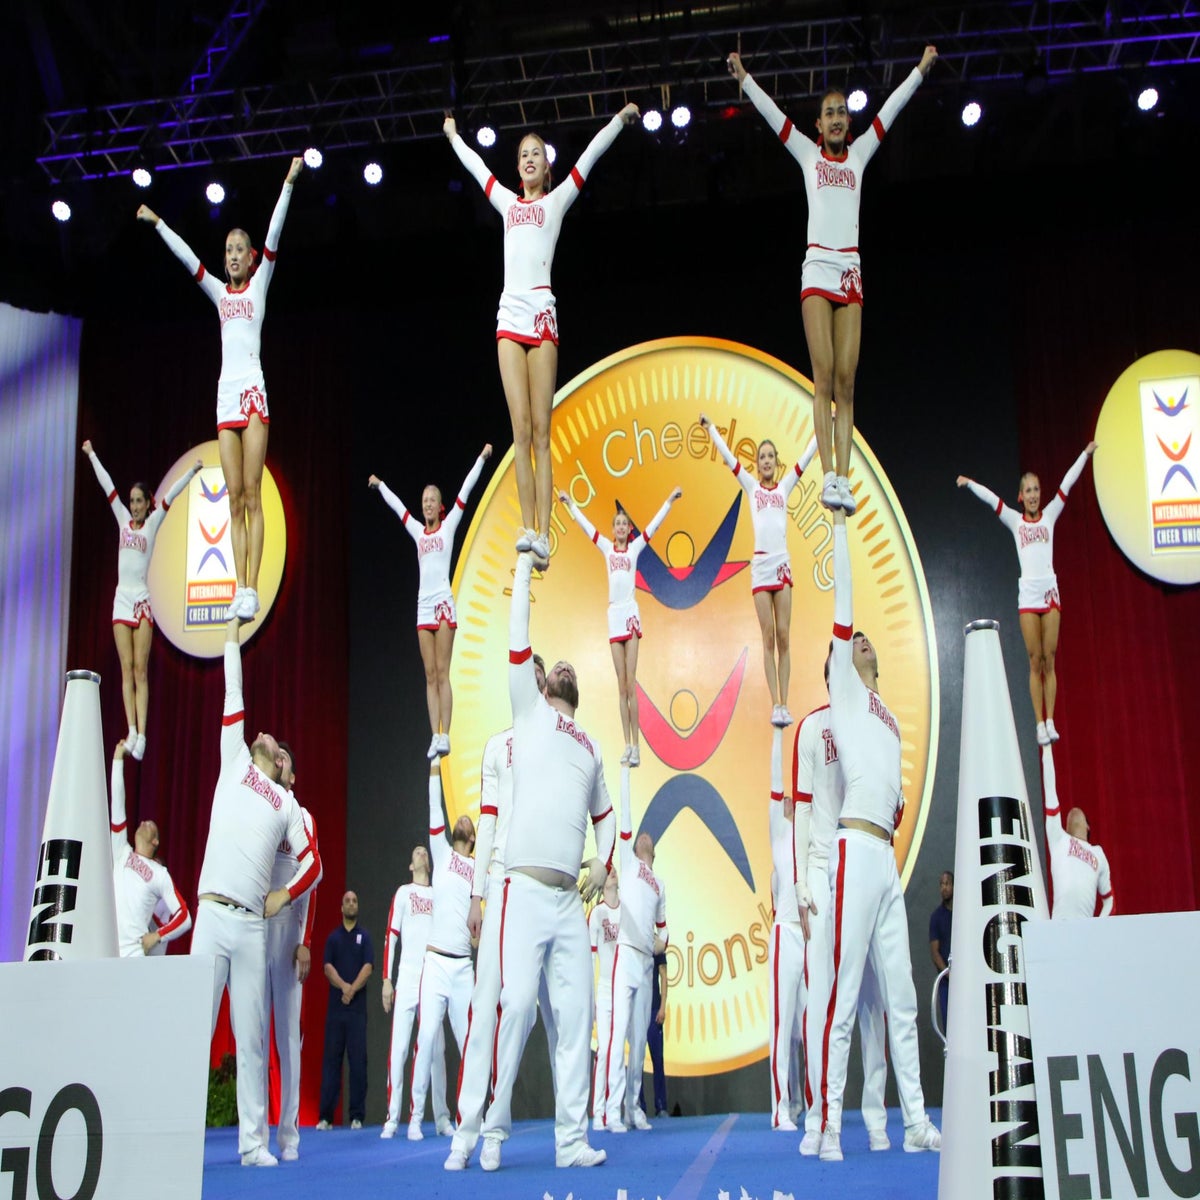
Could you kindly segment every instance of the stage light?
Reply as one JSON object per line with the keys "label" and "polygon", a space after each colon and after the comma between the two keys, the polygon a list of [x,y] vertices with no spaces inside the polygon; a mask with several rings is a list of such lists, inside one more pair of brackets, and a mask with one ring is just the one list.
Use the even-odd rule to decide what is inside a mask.
{"label": "stage light", "polygon": [[147,188],[151,185],[152,179],[150,171],[144,167],[138,167],[133,170],[131,177],[134,184],[138,187],[143,189]]}
{"label": "stage light", "polygon": [[309,147],[304,151],[303,158],[305,165],[309,168],[314,170],[320,168],[323,163],[323,155],[321,151],[315,147]]}
{"label": "stage light", "polygon": [[645,131],[652,134],[658,132],[661,128],[663,121],[662,114],[659,110],[651,108],[646,110],[642,117],[642,121]]}
{"label": "stage light", "polygon": [[551,166],[556,162],[557,153],[553,144],[547,142],[545,145],[545,151],[547,162]]}
{"label": "stage light", "polygon": [[210,182],[207,186],[205,192],[206,197],[211,204],[216,205],[220,205],[225,198],[225,190],[221,184],[217,182]]}
{"label": "stage light", "polygon": [[867,105],[868,97],[864,90],[860,89],[854,89],[847,98],[847,105],[850,112],[855,113],[862,111]]}
{"label": "stage light", "polygon": [[52,203],[51,210],[54,217],[60,222],[64,223],[70,220],[72,214],[70,206],[64,201],[60,199]]}
{"label": "stage light", "polygon": [[1157,106],[1159,99],[1159,94],[1156,88],[1152,86],[1148,86],[1140,91],[1137,100],[1138,108],[1144,112],[1150,112]]}
{"label": "stage light", "polygon": [[378,163],[374,162],[370,162],[363,168],[363,176],[365,181],[368,185],[375,186],[381,182],[383,175],[382,169]]}
{"label": "stage light", "polygon": [[480,147],[485,149],[490,148],[495,144],[497,137],[495,130],[491,125],[485,124],[477,129],[476,139]]}
{"label": "stage light", "polygon": [[981,118],[983,110],[980,104],[975,101],[971,101],[964,106],[961,116],[962,123],[967,127],[972,127],[976,125]]}
{"label": "stage light", "polygon": [[687,127],[691,120],[691,112],[689,107],[685,104],[680,103],[674,107],[671,114],[671,120],[674,127],[678,129],[683,129]]}

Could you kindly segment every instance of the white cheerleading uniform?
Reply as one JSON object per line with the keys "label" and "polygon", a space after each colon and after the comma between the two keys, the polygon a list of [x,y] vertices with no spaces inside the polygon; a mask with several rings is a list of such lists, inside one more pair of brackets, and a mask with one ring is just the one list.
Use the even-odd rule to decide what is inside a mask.
{"label": "white cheerleading uniform", "polygon": [[[266,1008],[268,1023],[274,1015],[274,1038],[279,1060],[280,1095],[277,1136],[279,1149],[299,1148],[298,1124],[302,1038],[301,1014],[303,986],[297,976],[296,951],[300,945],[310,950],[316,909],[316,887],[314,883],[313,888],[267,921],[266,947],[267,951]],[[283,887],[294,877],[300,865],[296,850],[286,838],[277,847],[270,882],[271,890]],[[315,821],[308,809],[298,806],[310,846],[318,845]]]}
{"label": "white cheerleading uniform", "polygon": [[594,137],[562,184],[537,199],[528,200],[500,184],[477,153],[457,133],[450,141],[455,152],[505,222],[504,285],[497,316],[497,340],[508,339],[529,345],[559,341],[555,300],[551,287],[551,270],[556,244],[566,211],[575,200],[597,160],[612,145],[624,125],[616,115]]}
{"label": "white cheerleading uniform", "polygon": [[[144,957],[141,938],[152,929],[158,931],[165,954],[165,943],[181,936],[191,928],[192,922],[186,903],[164,865],[137,853],[128,835],[124,781],[123,760],[113,760],[111,775],[111,840],[119,951],[120,957]],[[155,913],[162,914],[166,920],[155,920]]]}
{"label": "white cheerleading uniform", "polygon": [[292,193],[292,184],[285,182],[271,218],[261,260],[244,289],[236,290],[209,274],[186,242],[160,219],[156,226],[158,233],[216,306],[221,324],[222,366],[218,384],[217,429],[244,429],[255,414],[267,425],[269,421],[266,389],[260,358],[262,325],[265,318],[267,291],[274,269],[279,241]]}
{"label": "white cheerleading uniform", "polygon": [[1070,468],[1051,501],[1042,508],[1036,518],[1030,519],[1025,513],[1006,506],[993,492],[972,480],[967,485],[972,494],[994,509],[999,519],[1013,535],[1020,566],[1018,593],[1018,612],[1044,613],[1061,607],[1057,581],[1053,565],[1053,535],[1056,522],[1062,512],[1070,489],[1078,479],[1087,463],[1089,456],[1085,450]]}
{"label": "white cheerleading uniform", "polygon": [[593,1114],[595,1121],[606,1122],[606,1095],[608,1088],[607,1055],[611,1035],[613,996],[613,967],[619,934],[622,913],[619,899],[616,907],[609,906],[603,898],[593,906],[588,922],[589,938],[596,965],[595,1006],[595,1020],[597,1053],[593,1074]]}
{"label": "white cheerleading uniform", "polygon": [[[500,965],[500,934],[506,847],[512,808],[512,769],[513,731],[509,729],[492,736],[485,745],[481,768],[480,817],[477,830],[476,864],[490,864],[475,875],[472,894],[485,902],[476,960],[475,981],[468,1013],[468,1027],[461,1058],[457,1104],[457,1124],[473,1130],[468,1149],[473,1149],[482,1121],[483,1111],[494,1074],[494,1042],[501,988]],[[553,1074],[557,1036],[544,975],[539,982],[539,1011],[545,1024]]]}
{"label": "white cheerleading uniform", "polygon": [[436,771],[429,776],[429,831],[432,866],[431,883],[434,899],[432,922],[421,975],[418,1035],[411,1084],[411,1120],[420,1120],[425,1107],[436,1046],[433,1030],[441,1027],[448,1010],[451,1027],[461,1055],[466,1034],[473,979],[470,935],[467,924],[475,872],[475,860],[456,851],[449,841],[443,809],[441,777]]}
{"label": "white cheerleading uniform", "polygon": [[[555,1050],[556,1107],[555,1138],[557,1156],[567,1161],[586,1141],[590,1031],[592,1027],[592,983],[587,925],[575,886],[550,887],[518,869],[539,868],[562,872],[573,881],[579,872],[589,815],[595,828],[597,857],[611,863],[614,824],[599,749],[575,722],[546,701],[538,690],[529,642],[531,555],[521,554],[518,559],[511,595],[509,688],[513,717],[513,813],[506,849],[507,873],[501,898],[500,962],[502,983],[497,1034],[494,1096],[482,1129],[484,1135],[503,1140],[511,1133],[511,1096],[519,1062],[534,1019],[540,977],[545,974],[558,1038]],[[470,1129],[465,1143],[456,1140],[455,1146],[469,1149]]]}
{"label": "white cheerleading uniform", "polygon": [[[399,940],[400,950],[395,983],[388,1065],[387,1121],[397,1125],[400,1119],[403,1073],[414,1023],[419,1011],[421,974],[432,927],[434,894],[431,886],[411,883],[397,889],[389,910],[384,952],[384,978],[391,980],[396,944]],[[439,1123],[449,1118],[446,1085],[444,1030],[440,1021],[430,1035],[430,1088],[434,1120]]]}
{"label": "white cheerleading uniform", "polygon": [[863,172],[902,108],[906,105],[924,79],[919,69],[915,67],[885,102],[866,133],[849,144],[841,155],[834,157],[799,131],[749,74],[742,83],[746,94],[802,169],[809,211],[807,251],[802,270],[802,298],[818,294],[837,304],[863,304],[859,249],[860,182]]}
{"label": "white cheerleading uniform", "polygon": [[608,574],[608,632],[610,644],[643,637],[636,597],[637,562],[642,551],[649,542],[670,510],[671,504],[669,499],[649,523],[644,531],[630,538],[624,551],[617,549],[611,540],[598,532],[583,513],[572,502],[569,506],[570,515],[605,557]]}
{"label": "white cheerleading uniform", "polygon": [[752,594],[762,591],[777,591],[793,585],[787,544],[788,498],[817,449],[815,438],[811,439],[798,461],[775,484],[763,485],[743,470],[740,462],[725,443],[715,423],[709,423],[708,430],[713,443],[747,495],[755,537],[754,556],[751,565]]}
{"label": "white cheerleading uniform", "polygon": [[[807,715],[797,727],[793,763],[793,798],[795,805],[791,850],[793,876],[798,881],[805,879],[817,912],[809,912],[809,939],[805,948],[804,966],[806,998],[800,1022],[805,1061],[805,1132],[821,1133],[827,1116],[829,1049],[832,1022],[829,1001],[833,985],[833,921],[828,864],[843,803],[844,784],[827,704]],[[871,953],[866,954],[856,1012],[859,1028],[863,1075],[862,1115],[868,1131],[885,1132],[886,1036],[885,1013]]]}
{"label": "white cheerleading uniform", "polygon": [[[833,932],[833,978],[826,1019],[830,1024],[825,1082],[825,1127],[840,1131],[850,1039],[866,961],[871,957],[888,1017],[889,1043],[905,1127],[927,1120],[919,1070],[916,993],[913,983],[904,899],[891,842],[859,829],[839,827],[829,865]],[[900,731],[897,722],[875,691],[867,687],[854,666],[852,643],[852,585],[846,526],[838,523],[833,532],[835,611],[829,678],[831,724],[844,781],[841,821],[856,817],[890,832],[898,823],[902,808]]]}
{"label": "white cheerleading uniform", "polygon": [[266,1127],[266,919],[263,913],[278,845],[286,839],[297,853],[297,873],[285,885],[294,902],[316,883],[322,874],[319,851],[309,838],[295,797],[259,771],[245,742],[240,645],[227,642],[224,653],[226,687],[221,738],[221,772],[214,792],[208,837],[196,891],[225,897],[230,903],[201,899],[191,943],[191,953],[216,957],[210,1034],[215,1029],[222,994],[228,983],[232,1026],[237,1045],[237,1091],[239,1122],[239,1152],[244,1155],[263,1147]]}
{"label": "white cheerleading uniform", "polygon": [[141,526],[134,527],[129,511],[121,500],[110,476],[94,452],[89,457],[95,474],[108,499],[119,528],[118,579],[113,608],[112,623],[126,625],[135,628],[144,620],[154,624],[147,578],[158,530],[171,505],[187,486],[196,471],[189,469],[170,488],[160,508],[154,507]]}
{"label": "white cheerleading uniform", "polygon": [[[621,827],[619,847],[619,872],[622,915],[612,969],[612,1009],[608,1045],[604,1049],[607,1084],[605,1100],[605,1124],[632,1123],[634,1110],[639,1106],[652,999],[654,946],[657,939],[667,942],[665,886],[649,865],[635,855],[633,847],[629,766],[621,766]],[[624,1063],[625,1041],[629,1045],[628,1066]]]}
{"label": "white cheerleading uniform", "polygon": [[782,728],[773,730],[771,765],[771,789],[768,826],[772,863],[774,919],[769,950],[768,967],[771,981],[769,1066],[770,1070],[772,1127],[777,1128],[781,1122],[790,1120],[793,1103],[800,1097],[792,1091],[796,1049],[792,1034],[804,1008],[804,961],[805,939],[798,912],[794,883],[794,856],[792,826],[784,814],[782,751]]}
{"label": "white cheerleading uniform", "polygon": [[423,523],[415,518],[385,483],[380,482],[378,490],[387,504],[400,518],[405,528],[417,546],[420,576],[417,606],[417,629],[436,631],[443,622],[453,629],[457,627],[456,610],[450,584],[450,570],[455,536],[472,489],[480,477],[485,460],[481,455],[465,479],[452,508],[433,530],[426,529]]}
{"label": "white cheerleading uniform", "polygon": [[1114,907],[1114,895],[1108,861],[1102,847],[1070,835],[1064,826],[1056,784],[1056,777],[1051,745],[1042,748],[1045,822],[1053,890],[1052,919],[1090,918],[1096,915],[1096,902],[1100,901],[1099,916],[1106,917],[1112,914]]}

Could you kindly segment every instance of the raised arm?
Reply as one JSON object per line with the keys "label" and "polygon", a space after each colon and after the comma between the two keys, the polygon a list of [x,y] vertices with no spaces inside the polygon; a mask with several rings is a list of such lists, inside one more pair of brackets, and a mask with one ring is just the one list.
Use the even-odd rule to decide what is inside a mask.
{"label": "raised arm", "polygon": [[731,73],[739,82],[748,98],[793,158],[803,166],[816,159],[817,148],[814,142],[798,130],[768,94],[763,90],[746,70],[738,54],[734,53],[728,56],[727,65]]}
{"label": "raised arm", "polygon": [[625,126],[633,123],[639,114],[636,104],[629,103],[598,132],[580,156],[570,173],[570,188],[564,183],[560,193],[565,198],[560,202],[568,207],[578,195],[599,158],[609,149]]}
{"label": "raised arm", "polygon": [[1092,440],[1086,447],[1067,472],[1059,486],[1056,498],[1061,501],[1065,500],[1072,486],[1077,482],[1089,460],[1097,448],[1098,443]]}
{"label": "raised arm", "polygon": [[430,854],[435,871],[449,860],[451,852],[447,822],[443,807],[443,798],[440,767],[440,761],[435,759],[430,768],[428,788],[429,836]]}
{"label": "raised arm", "polygon": [[459,524],[472,490],[479,479],[485,463],[490,457],[492,453],[492,444],[486,444],[471,469],[460,488],[450,512],[444,519],[451,535]]}
{"label": "raised arm", "polygon": [[243,674],[240,652],[240,619],[235,617],[227,622],[224,652],[225,693],[220,744],[222,767],[243,751],[248,752],[245,741],[244,722]]}
{"label": "raised arm", "polygon": [[164,242],[175,255],[213,303],[218,305],[225,289],[220,280],[209,274],[194,252],[186,242],[147,206],[143,205],[138,208],[137,216],[138,220],[152,224]]}
{"label": "raised arm", "polygon": [[529,633],[530,617],[530,592],[533,557],[528,551],[518,555],[512,586],[509,637],[509,690],[512,715],[514,720],[540,700],[532,656]]}
{"label": "raised arm", "polygon": [[119,526],[126,524],[131,518],[128,510],[121,500],[112,480],[95,453],[90,440],[86,440],[82,446],[82,451],[88,456],[97,479],[109,502],[115,518]]}
{"label": "raised arm", "polygon": [[889,96],[872,122],[870,132],[875,136],[860,138],[858,144],[864,162],[872,156],[901,111],[913,96],[937,58],[936,48],[928,44],[919,63]]}
{"label": "raised arm", "polygon": [[569,514],[585,534],[603,553],[607,554],[612,545],[610,541],[598,532],[587,517],[574,503],[565,491],[559,490],[558,495],[559,502],[566,507]]}
{"label": "raised arm", "polygon": [[278,250],[279,242],[290,204],[293,190],[293,186],[304,166],[304,159],[296,156],[292,161],[278,200],[271,218],[264,244],[264,265],[274,262]]}
{"label": "raised arm", "polygon": [[616,819],[607,789],[599,746],[596,745],[596,768],[590,804],[590,810],[596,849],[596,857],[604,866],[606,872],[610,871],[616,835]]}
{"label": "raised arm", "polygon": [[1044,812],[1047,842],[1051,850],[1068,836],[1064,827],[1056,783],[1056,773],[1051,745],[1047,745],[1042,748],[1043,790],[1044,796]]}
{"label": "raised arm", "polygon": [[110,784],[110,830],[112,855],[114,867],[118,866],[124,858],[131,846],[127,828],[126,799],[124,780],[124,759],[127,749],[124,741],[119,741],[116,746],[112,762]]}
{"label": "raised arm", "polygon": [[454,118],[447,114],[443,127],[443,131],[460,161],[480,186],[488,200],[497,211],[503,214],[517,198],[515,193],[501,185],[481,157],[458,135]]}
{"label": "raised arm", "polygon": [[620,791],[619,862],[622,881],[632,873],[633,852],[631,806],[631,769],[627,764],[620,767]]}
{"label": "raised arm", "polygon": [[811,462],[817,451],[817,444],[815,436],[813,436],[796,462],[792,470],[786,473],[780,482],[785,497],[789,495],[791,491],[800,480],[804,471]]}
{"label": "raised arm", "polygon": [[708,430],[710,437],[722,458],[730,469],[748,495],[752,495],[755,487],[754,481],[742,468],[740,462],[726,444],[719,429],[703,412],[700,416],[700,423]]}
{"label": "raised arm", "polygon": [[472,909],[476,899],[481,899],[484,893],[491,864],[498,813],[499,777],[498,755],[507,751],[506,739],[496,734],[485,746],[481,767],[480,813],[476,831],[475,855],[476,869],[473,876],[472,889]]}
{"label": "raised arm", "polygon": [[831,703],[835,709],[839,703],[847,703],[851,698],[853,683],[859,679],[853,664],[853,587],[845,515],[842,510],[834,510],[831,515],[833,526],[834,602],[834,618],[829,679]]}
{"label": "raised arm", "polygon": [[388,506],[400,517],[405,529],[414,540],[418,539],[425,527],[412,516],[403,503],[380,478],[373,474],[369,476],[368,487],[377,490]]}
{"label": "raised arm", "polygon": [[642,532],[643,541],[649,542],[667,516],[673,503],[682,496],[682,488],[676,487],[672,491],[664,503]]}
{"label": "raised arm", "polygon": [[163,501],[162,510],[164,515],[169,510],[170,506],[186,488],[192,479],[203,466],[203,460],[198,458],[187,471],[182,474],[170,487]]}
{"label": "raised arm", "polygon": [[968,477],[961,475],[957,477],[956,483],[959,488],[966,488],[982,502],[994,510],[997,516],[1001,515],[1005,506],[998,496],[987,488]]}

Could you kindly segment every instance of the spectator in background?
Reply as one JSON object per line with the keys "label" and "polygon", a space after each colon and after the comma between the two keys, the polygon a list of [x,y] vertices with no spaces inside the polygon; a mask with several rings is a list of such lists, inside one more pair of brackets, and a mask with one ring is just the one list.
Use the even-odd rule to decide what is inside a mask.
{"label": "spectator in background", "polygon": [[[939,973],[948,967],[951,951],[951,935],[954,876],[952,871],[944,871],[940,878],[941,903],[931,914],[929,926],[930,950],[932,962]],[[946,1030],[949,981],[948,975],[941,983],[938,990],[941,1029]]]}

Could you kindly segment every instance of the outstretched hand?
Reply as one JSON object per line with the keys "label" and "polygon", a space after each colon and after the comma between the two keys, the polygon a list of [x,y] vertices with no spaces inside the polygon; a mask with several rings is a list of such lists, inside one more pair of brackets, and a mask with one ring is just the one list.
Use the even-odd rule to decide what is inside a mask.
{"label": "outstretched hand", "polygon": [[570,499],[566,491],[559,489],[557,495],[559,502],[565,506],[570,506]]}
{"label": "outstretched hand", "polygon": [[298,178],[305,165],[303,157],[293,157],[289,170],[286,177],[285,182],[289,184],[294,184]]}
{"label": "outstretched hand", "polygon": [[1090,456],[1093,456],[1098,447],[1098,442],[1092,439],[1085,448],[1085,452]]}
{"label": "outstretched hand", "polygon": [[961,488],[965,487],[970,483],[970,479],[964,475],[958,475],[956,482],[957,487]]}
{"label": "outstretched hand", "polygon": [[198,472],[203,468],[204,464],[202,458],[198,457],[193,464],[193,471]]}
{"label": "outstretched hand", "polygon": [[371,474],[368,481],[368,487],[372,489],[377,489],[380,485],[382,481],[378,476]]}
{"label": "outstretched hand", "polygon": [[738,52],[731,52],[726,59],[726,64],[730,74],[736,78],[739,83],[742,83],[746,77],[747,73]]}
{"label": "outstretched hand", "polygon": [[493,445],[489,443],[484,446],[480,456],[485,461],[491,457],[493,450]]}
{"label": "outstretched hand", "polygon": [[138,207],[136,215],[137,220],[148,223],[152,225],[158,225],[160,218],[147,205],[143,204]]}
{"label": "outstretched hand", "polygon": [[711,420],[704,413],[700,413],[699,419],[702,426],[707,429],[711,424]]}
{"label": "outstretched hand", "polygon": [[670,503],[673,503],[682,497],[683,493],[681,488],[677,486],[672,492],[668,498]]}
{"label": "outstretched hand", "polygon": [[633,125],[636,121],[640,114],[640,110],[636,104],[630,102],[623,107],[618,114],[625,125]]}
{"label": "outstretched hand", "polygon": [[113,756],[114,761],[123,759],[128,754],[128,747],[123,739],[116,744]]}
{"label": "outstretched hand", "polygon": [[83,442],[81,449],[85,455],[91,456],[93,452],[93,445],[89,438]]}
{"label": "outstretched hand", "polygon": [[443,124],[443,132],[447,139],[451,140],[456,136],[457,128],[455,118],[448,112],[446,112]]}
{"label": "outstretched hand", "polygon": [[932,66],[938,57],[938,53],[936,49],[933,45],[926,45],[923,55],[918,67],[923,77],[927,75]]}

